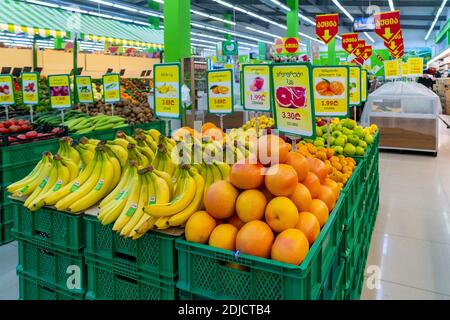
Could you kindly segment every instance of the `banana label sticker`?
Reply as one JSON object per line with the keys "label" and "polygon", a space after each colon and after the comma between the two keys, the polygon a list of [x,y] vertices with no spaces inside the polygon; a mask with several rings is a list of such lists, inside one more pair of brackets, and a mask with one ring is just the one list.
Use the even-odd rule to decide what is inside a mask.
{"label": "banana label sticker", "polygon": [[180,118],[181,114],[181,65],[178,63],[171,64],[154,64],[154,105],[155,113],[158,117],[163,118],[176,119]]}

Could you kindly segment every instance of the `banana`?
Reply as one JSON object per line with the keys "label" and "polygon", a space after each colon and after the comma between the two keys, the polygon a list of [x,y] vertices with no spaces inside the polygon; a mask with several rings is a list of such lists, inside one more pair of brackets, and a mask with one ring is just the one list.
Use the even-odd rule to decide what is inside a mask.
{"label": "banana", "polygon": [[221,172],[218,167],[213,164],[215,163],[211,163],[209,166],[210,169],[212,173],[213,177],[213,183],[219,181],[223,179],[221,173]]}
{"label": "banana", "polygon": [[204,172],[204,178],[205,182],[203,200],[205,196],[206,198],[206,194],[209,188],[213,183],[213,174],[211,169],[210,166],[206,166]]}
{"label": "banana", "polygon": [[155,156],[154,152],[152,151],[150,147],[146,146],[144,147],[137,145],[139,146],[136,146],[137,151],[138,151],[148,159],[148,164],[150,164],[153,160]]}
{"label": "banana", "polygon": [[231,172],[231,168],[230,167],[227,163],[215,161],[215,162],[212,164],[218,168],[221,174],[223,180],[228,180],[229,177]]}
{"label": "banana", "polygon": [[189,173],[193,178],[195,182],[195,189],[196,189],[194,198],[192,202],[185,209],[169,218],[168,222],[170,226],[180,226],[184,224],[193,214],[199,210],[202,204],[205,182],[203,178],[195,169],[191,169]]}
{"label": "banana", "polygon": [[169,221],[169,217],[161,217],[154,223],[154,227],[155,227],[160,230],[164,230],[169,228],[170,226],[168,222]]}
{"label": "banana", "polygon": [[176,181],[176,180],[174,181],[168,173],[154,169],[155,170],[151,171],[159,177],[165,180],[169,188],[170,194],[170,198],[172,198],[174,190],[174,185]]}
{"label": "banana", "polygon": [[[68,211],[75,213],[81,212],[91,207],[100,201],[111,189],[115,187],[114,182],[114,166],[104,151],[103,152],[101,161],[102,166],[100,175],[96,184],[94,188],[90,189],[90,191],[83,197],[74,202],[68,207]],[[118,160],[117,163],[118,166]]]}
{"label": "banana", "polygon": [[125,170],[119,182],[115,188],[100,202],[99,207],[100,208],[106,207],[106,206],[110,205],[112,200],[116,199],[119,194],[123,195],[124,194],[126,190],[125,189],[128,185],[130,177],[134,175],[137,171],[137,170],[135,162],[131,162],[131,163]]}
{"label": "banana", "polygon": [[127,237],[133,230],[133,229],[140,220],[144,214],[143,209],[144,206],[148,204],[149,199],[148,196],[149,182],[147,177],[144,173],[141,178],[142,180],[140,192],[140,196],[137,209],[132,215],[128,222],[126,224],[121,230],[120,235],[124,237]]}
{"label": "banana", "polygon": [[158,169],[160,164],[161,159],[161,155],[158,153],[157,153],[151,164],[154,168],[160,170]]}
{"label": "banana", "polygon": [[137,211],[139,203],[142,181],[142,175],[138,175],[133,178],[131,185],[132,184],[127,202],[124,208],[115,222],[112,229],[114,231],[120,231],[129,221],[132,215]]}
{"label": "banana", "polygon": [[121,138],[117,138],[114,140],[107,143],[110,145],[114,145],[119,146],[126,150],[129,143],[126,139]]}
{"label": "banana", "polygon": [[121,145],[107,144],[107,146],[119,161],[121,166],[123,167],[126,166],[128,158],[128,153],[127,148],[123,148]]}
{"label": "banana", "polygon": [[171,216],[181,211],[187,207],[193,200],[196,192],[195,187],[195,181],[187,172],[183,172],[180,180],[177,184],[177,190],[175,193],[175,197],[172,201],[165,204],[159,205],[155,205],[147,206],[143,209],[149,215],[157,217],[166,217]]}
{"label": "banana", "polygon": [[67,170],[69,174],[69,179],[72,180],[76,178],[78,176],[79,172],[79,166],[71,159],[63,157],[61,157],[61,160],[64,167],[68,169]]}
{"label": "banana", "polygon": [[24,203],[24,206],[29,209],[31,209],[31,204],[32,204],[34,200],[38,198],[40,194],[44,194],[51,189],[56,182],[58,177],[57,176],[58,172],[56,162],[56,160],[54,160],[51,167],[50,172],[49,170],[48,175],[43,178],[40,183],[34,190]]}
{"label": "banana", "polygon": [[61,188],[50,193],[45,197],[44,202],[46,206],[55,205],[59,201],[74,192],[78,190],[80,186],[84,184],[91,176],[94,170],[97,165],[98,153],[96,153],[93,160],[82,170],[80,174],[77,178]]}
{"label": "banana", "polygon": [[51,159],[46,159],[48,160],[44,162],[39,171],[39,175],[34,179],[29,181],[29,183],[25,185],[20,189],[14,192],[12,196],[17,197],[27,196],[33,193],[34,191],[43,181],[49,174],[53,164]]}
{"label": "banana", "polygon": [[157,200],[157,204],[168,203],[170,200],[170,189],[165,180],[161,178],[155,174],[152,173],[150,176],[155,187],[155,191]]}
{"label": "banana", "polygon": [[112,164],[113,168],[113,178],[111,183],[110,188],[107,193],[108,194],[112,191],[119,182],[122,175],[122,171],[120,163],[118,159],[112,155],[106,154],[105,155],[106,159]]}
{"label": "banana", "polygon": [[148,231],[153,229],[155,228],[155,224],[158,220],[159,218],[154,217],[146,215],[144,215],[144,216],[141,220],[136,226],[130,235],[132,239],[132,240],[136,240],[145,235]]}
{"label": "banana", "polygon": [[81,161],[84,167],[88,165],[92,160],[94,156],[94,152],[90,151],[89,149],[85,149],[78,146],[76,147],[80,155],[81,159]]}
{"label": "banana", "polygon": [[159,141],[159,139],[161,135],[162,134],[158,131],[154,129],[151,129],[145,132],[147,133],[152,137],[155,142],[158,141]]}
{"label": "banana", "polygon": [[157,145],[156,141],[152,137],[151,135],[145,135],[146,140],[145,140],[147,144],[152,150],[155,154],[156,153],[158,148]]}
{"label": "banana", "polygon": [[40,170],[43,165],[48,160],[47,156],[43,156],[43,157],[37,164],[34,168],[27,176],[20,180],[12,184],[10,184],[7,188],[8,193],[13,193],[21,189],[25,186],[30,183],[34,180],[39,176]]}

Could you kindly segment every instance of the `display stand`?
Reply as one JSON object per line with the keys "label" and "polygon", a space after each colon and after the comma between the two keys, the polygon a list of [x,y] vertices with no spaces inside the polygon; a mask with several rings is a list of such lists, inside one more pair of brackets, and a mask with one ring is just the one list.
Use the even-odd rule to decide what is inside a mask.
{"label": "display stand", "polygon": [[224,129],[224,124],[223,119],[225,115],[223,114],[218,114],[218,116],[220,120],[220,127],[223,132]]}

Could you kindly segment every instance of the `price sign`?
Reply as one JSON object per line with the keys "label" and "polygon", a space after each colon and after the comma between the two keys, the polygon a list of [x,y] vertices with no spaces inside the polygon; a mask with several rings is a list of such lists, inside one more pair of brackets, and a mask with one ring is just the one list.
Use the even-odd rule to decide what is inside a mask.
{"label": "price sign", "polygon": [[104,101],[106,103],[112,103],[119,102],[121,101],[120,88],[120,78],[119,74],[107,74],[103,76]]}
{"label": "price sign", "polygon": [[4,106],[13,105],[15,102],[14,92],[13,77],[10,75],[0,75],[0,105]]}
{"label": "price sign", "polygon": [[23,103],[26,105],[38,105],[39,103],[39,74],[37,73],[23,73],[21,83],[22,81],[22,89]]}
{"label": "price sign", "polygon": [[271,99],[270,76],[270,69],[269,65],[259,64],[257,65],[243,65],[243,82],[242,82],[244,97],[243,105],[245,110],[249,110],[263,112],[270,112],[271,108]]}
{"label": "price sign", "polygon": [[399,60],[395,59],[397,60],[392,60],[384,61],[385,77],[387,79],[393,79],[400,78],[400,65]]}
{"label": "price sign", "polygon": [[332,117],[335,116],[348,116],[349,94],[349,71],[348,67],[344,66],[326,67],[318,66],[313,68],[314,98],[314,103],[316,116]]}
{"label": "price sign", "polygon": [[378,13],[374,14],[375,29],[375,33],[383,40],[388,43],[400,32],[400,11],[397,10],[395,11]]}
{"label": "price sign", "polygon": [[356,33],[349,33],[347,34],[342,34],[342,46],[345,51],[349,54],[352,54],[358,45],[358,34]]}
{"label": "price sign", "polygon": [[409,70],[409,61],[405,61],[407,62],[402,62],[401,65],[402,77],[408,77],[410,75]]}
{"label": "price sign", "polygon": [[414,58],[409,58],[408,62],[409,66],[409,75],[415,77],[421,77],[423,74],[423,58],[416,57]]}
{"label": "price sign", "polygon": [[366,45],[364,48],[363,53],[361,57],[363,59],[366,61],[372,56],[372,51],[373,53],[372,46],[370,45]]}
{"label": "price sign", "polygon": [[362,55],[364,52],[366,44],[365,45],[365,40],[358,40],[356,49],[353,52],[354,55],[359,58],[362,58]]}
{"label": "price sign", "polygon": [[326,14],[322,15],[316,15],[316,33],[317,37],[321,39],[327,45],[338,33],[339,14]]}
{"label": "price sign", "polygon": [[182,100],[181,95],[181,65],[178,63],[173,63],[169,64],[154,64],[154,86],[155,90],[154,97],[154,103],[155,113],[159,118],[179,119],[181,116],[181,104]]}
{"label": "price sign", "polygon": [[361,100],[362,102],[366,102],[367,100],[368,92],[368,88],[367,84],[368,80],[368,72],[366,69],[362,69],[361,72]]}
{"label": "price sign", "polygon": [[93,104],[94,102],[93,90],[91,77],[89,76],[75,76],[75,87],[78,100],[79,103],[88,104]]}
{"label": "price sign", "polygon": [[350,66],[349,69],[349,87],[350,97],[349,97],[351,106],[356,106],[360,105],[361,101],[361,67],[359,66]]}
{"label": "price sign", "polygon": [[306,63],[280,64],[272,65],[271,73],[272,85],[272,90],[274,98],[274,113],[276,126],[282,133],[308,137],[314,137],[315,133],[315,121],[314,104],[312,92],[312,74],[310,64]]}
{"label": "price sign", "polygon": [[221,70],[215,70],[207,72],[207,88],[208,112],[212,114],[217,114],[221,115],[233,113],[234,109],[233,79],[233,74],[232,70],[228,69]]}
{"label": "price sign", "polygon": [[52,107],[57,109],[72,108],[72,97],[70,87],[70,79],[69,75],[49,75],[48,79],[50,94],[50,102]]}

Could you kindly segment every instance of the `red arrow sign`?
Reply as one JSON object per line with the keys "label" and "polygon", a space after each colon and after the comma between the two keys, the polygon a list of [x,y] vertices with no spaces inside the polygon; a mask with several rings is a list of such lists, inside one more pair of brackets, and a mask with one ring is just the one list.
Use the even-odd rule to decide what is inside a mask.
{"label": "red arrow sign", "polygon": [[342,34],[342,46],[345,51],[349,54],[352,54],[353,52],[356,48],[358,44],[358,34],[356,33],[349,33],[347,34]]}
{"label": "red arrow sign", "polygon": [[384,44],[391,52],[396,50],[403,45],[403,40],[402,33],[401,29],[391,40],[389,43],[385,41]]}
{"label": "red arrow sign", "polygon": [[353,52],[353,54],[357,57],[361,57],[364,51],[365,45],[365,40],[358,40],[356,49]]}
{"label": "red arrow sign", "polygon": [[366,61],[372,56],[372,46],[370,45],[366,46],[365,45],[363,53],[361,57]]}
{"label": "red arrow sign", "polygon": [[325,14],[323,15],[316,15],[316,34],[318,38],[322,40],[326,45],[338,34],[338,30],[339,14]]}
{"label": "red arrow sign", "polygon": [[400,13],[397,9],[396,11],[380,13],[374,15],[375,27],[375,33],[381,38],[385,41],[389,43],[397,34],[400,30]]}
{"label": "red arrow sign", "polygon": [[364,59],[359,57],[356,58],[351,62],[356,64],[363,65],[364,63]]}

